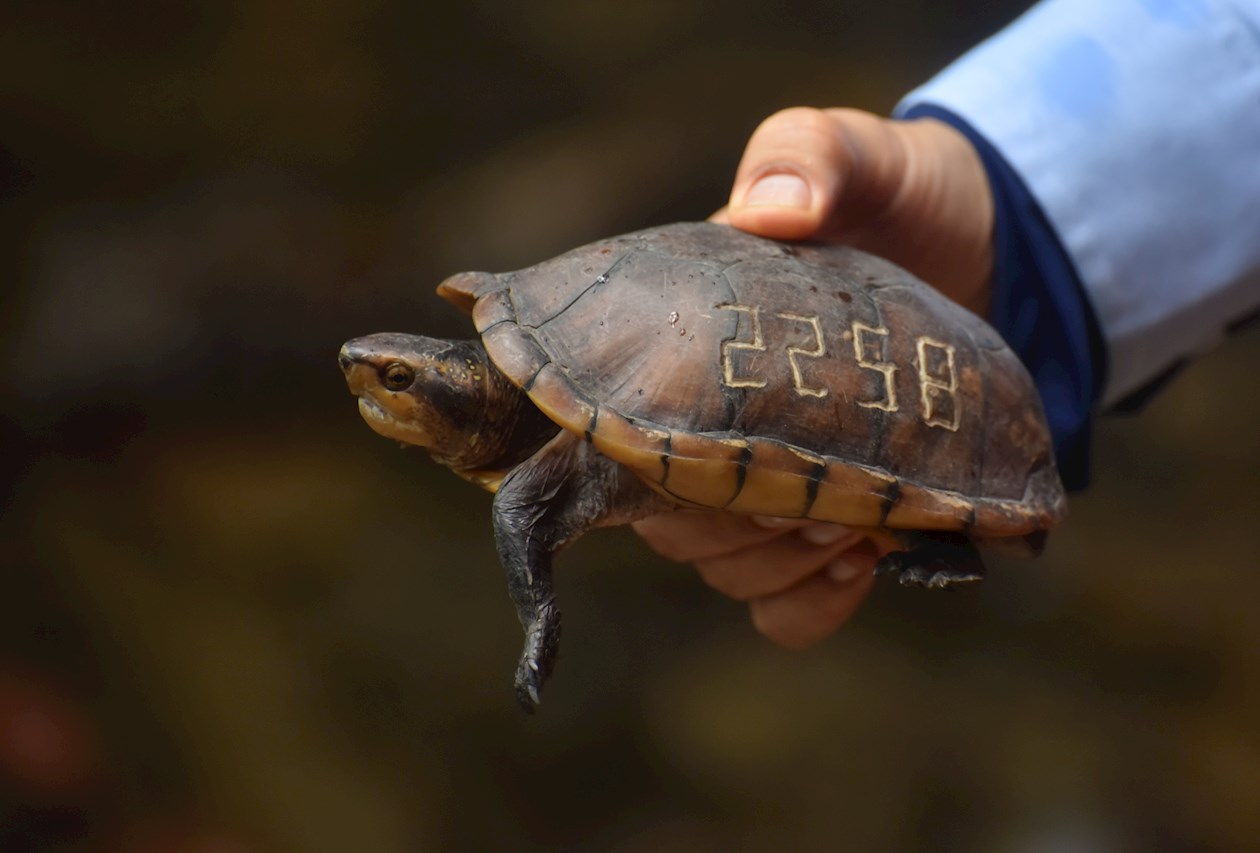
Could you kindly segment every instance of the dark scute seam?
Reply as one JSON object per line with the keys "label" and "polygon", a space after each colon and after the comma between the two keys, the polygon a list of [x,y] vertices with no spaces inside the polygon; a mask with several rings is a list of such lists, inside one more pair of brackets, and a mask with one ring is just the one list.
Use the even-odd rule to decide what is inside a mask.
{"label": "dark scute seam", "polygon": [[551,361],[543,350],[543,361],[530,377],[524,382],[520,386],[523,391],[527,393],[531,390],[541,372]]}
{"label": "dark scute seam", "polygon": [[538,324],[534,326],[523,324],[526,328],[539,329],[558,318],[567,311],[587,294],[600,285],[605,284],[614,270],[635,253],[632,249],[619,257],[608,269],[580,291],[558,310]]}
{"label": "dark scute seam", "polygon": [[592,414],[584,434],[585,439],[589,444],[592,440],[592,435],[597,429],[597,424],[599,413],[599,403],[593,399],[584,394],[581,397],[592,405]]}
{"label": "dark scute seam", "polygon": [[481,296],[477,297],[477,301],[489,298],[496,293],[503,292],[507,298],[505,300],[507,309],[511,315],[509,319],[514,322],[518,319],[518,312],[513,293],[510,285],[505,285],[496,290],[489,291]]}
{"label": "dark scute seam", "polygon": [[803,512],[800,517],[804,518],[808,516],[818,496],[821,481],[827,470],[827,464],[816,464],[810,474],[806,489],[806,500]]}
{"label": "dark scute seam", "polygon": [[494,328],[507,323],[515,323],[515,320],[510,318],[503,318],[505,319],[498,320],[486,327],[480,330],[480,334],[484,335]]}
{"label": "dark scute seam", "polygon": [[880,526],[884,525],[891,511],[900,500],[902,489],[900,481],[895,478],[883,495],[884,504],[881,508]]}
{"label": "dark scute seam", "polygon": [[[718,272],[724,279],[727,271],[739,266],[748,264],[750,261],[742,260],[736,260],[717,270]],[[710,264],[710,268],[716,268],[716,265]]]}
{"label": "dark scute seam", "polygon": [[[502,289],[504,293],[506,293],[508,305],[512,314],[512,319],[515,323],[519,318],[520,314],[512,284],[505,284]],[[514,282],[516,278],[515,274],[511,275]]]}
{"label": "dark scute seam", "polygon": [[745,444],[741,452],[740,456],[736,461],[737,466],[736,475],[736,487],[734,492],[730,498],[723,506],[723,508],[727,507],[735,501],[741,493],[746,481],[747,470],[747,466],[752,457],[752,451],[745,438]]}

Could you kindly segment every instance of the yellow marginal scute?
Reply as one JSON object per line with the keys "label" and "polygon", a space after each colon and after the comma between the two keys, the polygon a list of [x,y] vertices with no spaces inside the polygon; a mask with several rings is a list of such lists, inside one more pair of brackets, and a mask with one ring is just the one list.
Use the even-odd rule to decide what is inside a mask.
{"label": "yellow marginal scute", "polygon": [[742,489],[726,508],[730,511],[787,517],[803,517],[808,509],[810,487],[820,458],[810,456],[779,442],[762,439],[749,438],[750,453]]}
{"label": "yellow marginal scute", "polygon": [[1029,512],[1027,507],[1020,501],[982,499],[976,501],[974,529],[989,535],[1019,536],[1052,526],[1053,521]]}
{"label": "yellow marginal scute", "polygon": [[569,379],[553,364],[549,363],[539,371],[528,393],[531,400],[547,417],[570,432],[581,435],[588,429],[595,415],[595,407],[578,394]]}
{"label": "yellow marginal scute", "polygon": [[745,443],[680,432],[673,432],[668,462],[668,470],[664,486],[669,493],[701,506],[719,508],[725,506],[736,494],[739,488],[741,461],[747,447]]}
{"label": "yellow marginal scute", "polygon": [[965,529],[970,521],[975,503],[959,494],[903,483],[895,502],[889,511],[884,525],[894,528],[918,530],[934,530],[953,531]]}
{"label": "yellow marginal scute", "polygon": [[878,527],[881,523],[887,495],[898,485],[897,478],[880,469],[832,460],[818,487],[818,492],[809,513],[811,519],[857,526]]}
{"label": "yellow marginal scute", "polygon": [[528,392],[531,401],[550,419],[566,430],[577,435],[589,435],[593,446],[601,453],[630,468],[660,492],[667,475],[666,459],[669,455],[671,435],[668,431],[632,423],[619,413],[606,408],[597,408],[582,395],[567,375],[554,364],[549,363],[538,372]]}
{"label": "yellow marginal scute", "polygon": [[666,430],[632,423],[619,413],[607,408],[600,407],[591,439],[596,449],[618,462],[627,466],[651,484],[658,486],[666,480],[666,468],[665,459],[669,452],[671,433]]}

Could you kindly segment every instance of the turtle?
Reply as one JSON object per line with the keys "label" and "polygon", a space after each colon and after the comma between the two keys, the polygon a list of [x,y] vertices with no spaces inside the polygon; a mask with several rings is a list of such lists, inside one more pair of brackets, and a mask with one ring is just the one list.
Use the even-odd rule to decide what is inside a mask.
{"label": "turtle", "polygon": [[714,223],[692,222],[658,227],[594,242],[528,268],[502,274],[464,272],[445,279],[436,292],[472,317],[479,339],[445,340],[404,333],[378,333],[346,342],[338,360],[364,419],[378,434],[426,449],[436,461],[492,493],[493,538],[526,639],[515,673],[515,697],[526,711],[534,710],[555,663],[560,624],[552,578],[553,555],[591,528],[621,524],[681,507],[835,522],[868,530],[894,547],[876,565],[877,574],[898,574],[902,584],[946,588],[980,580],[985,572],[977,546],[1006,543],[1031,556],[1041,552],[1047,532],[1065,517],[1066,501],[1038,391],[1018,357],[986,322],[888,260],[845,246],[777,242]]}

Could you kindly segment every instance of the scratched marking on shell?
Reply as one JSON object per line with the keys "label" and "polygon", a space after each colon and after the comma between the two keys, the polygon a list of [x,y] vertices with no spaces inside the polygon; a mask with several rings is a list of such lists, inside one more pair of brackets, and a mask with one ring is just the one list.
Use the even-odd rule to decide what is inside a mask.
{"label": "scratched marking on shell", "polygon": [[[920,403],[918,416],[925,425],[957,432],[961,423],[963,408],[958,382],[957,349],[953,344],[922,335],[915,337],[916,357],[913,361],[917,374]],[[842,398],[859,406],[894,413],[901,411],[896,382],[899,367],[888,355],[894,336],[886,327],[869,325],[853,320],[838,336],[841,341],[851,342],[854,361],[859,369],[872,371],[880,376],[883,392],[874,399],[853,400],[841,389]],[[820,316],[789,311],[774,311],[773,316],[778,319],[807,325],[812,339],[803,343],[782,342],[794,390],[799,397],[820,399],[829,395],[831,388],[810,385],[807,376],[809,363],[801,359],[817,360],[830,356]],[[739,372],[734,361],[738,352],[767,352],[769,346],[762,320],[763,306],[738,303],[722,303],[713,307],[747,314],[749,320],[747,334],[721,341],[722,383],[731,388],[766,388],[769,379]],[[777,344],[782,327],[772,325],[771,329]],[[671,326],[675,324],[678,314],[670,313]]]}
{"label": "scratched marking on shell", "polygon": [[[916,346],[922,411],[921,416],[925,424],[946,429],[954,433],[958,430],[961,417],[961,402],[958,397],[954,346],[925,336],[916,337]],[[932,374],[930,351],[943,353],[944,377]],[[947,398],[950,411],[948,418],[939,413],[941,395],[942,391]]]}
{"label": "scratched marking on shell", "polygon": [[783,319],[808,323],[813,331],[815,346],[809,349],[792,345],[786,347],[793,378],[795,392],[800,396],[825,397],[829,391],[825,388],[817,388],[806,386],[802,379],[802,369],[797,357],[822,358],[826,353],[820,319],[817,315],[805,315],[788,312],[780,312],[776,315]]}
{"label": "scratched marking on shell", "polygon": [[[884,390],[883,399],[858,401],[859,406],[891,412],[899,411],[894,378],[897,369],[896,365],[884,360],[884,345],[890,332],[885,328],[868,326],[858,321],[853,321],[852,328],[855,357],[859,366],[879,373],[883,376]],[[867,343],[874,345],[876,358],[868,358]]]}
{"label": "scratched marking on shell", "polygon": [[732,353],[738,351],[763,352],[766,348],[760,321],[760,307],[735,303],[723,303],[714,307],[745,313],[749,316],[752,334],[752,341],[742,341],[735,339],[729,339],[722,342],[721,349],[721,357],[724,383],[730,388],[764,388],[767,384],[767,380],[740,376],[736,376]]}

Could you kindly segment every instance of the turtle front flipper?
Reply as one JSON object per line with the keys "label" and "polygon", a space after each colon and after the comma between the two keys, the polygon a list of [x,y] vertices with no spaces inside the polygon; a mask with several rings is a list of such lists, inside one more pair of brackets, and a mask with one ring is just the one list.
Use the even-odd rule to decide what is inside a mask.
{"label": "turtle front flipper", "polygon": [[581,438],[563,431],[503,479],[493,503],[493,524],[497,548],[507,577],[509,592],[526,636],[515,678],[516,699],[525,711],[532,712],[540,701],[541,688],[553,670],[560,633],[560,614],[556,604],[552,578],[553,554],[594,526],[626,523],[672,507],[628,470],[598,452]]}
{"label": "turtle front flipper", "polygon": [[896,537],[906,548],[883,555],[875,567],[875,574],[879,576],[896,573],[902,585],[930,588],[951,588],[980,581],[985,578],[985,569],[979,553],[972,542],[965,535],[943,532],[898,532]]}

